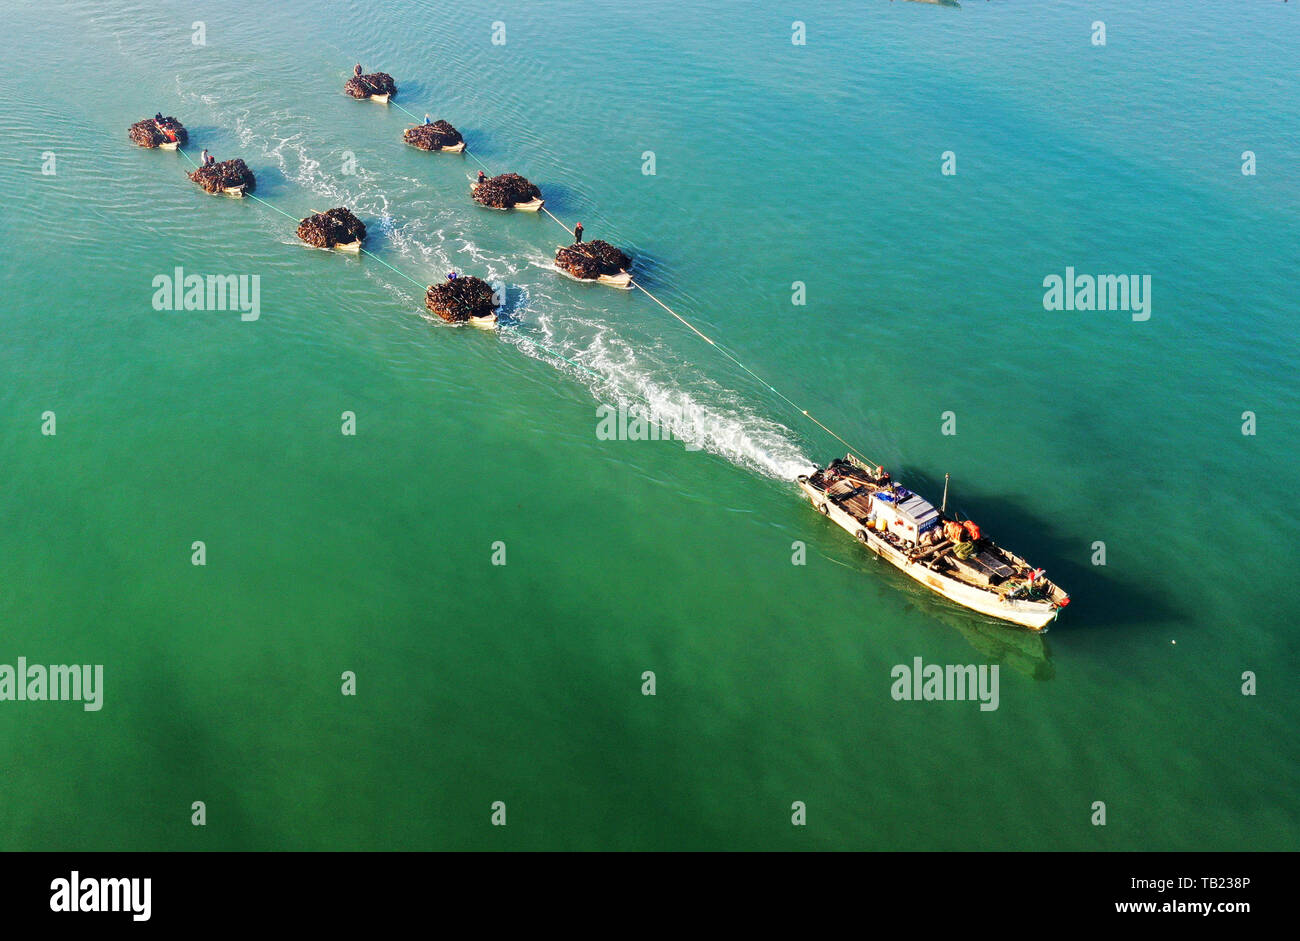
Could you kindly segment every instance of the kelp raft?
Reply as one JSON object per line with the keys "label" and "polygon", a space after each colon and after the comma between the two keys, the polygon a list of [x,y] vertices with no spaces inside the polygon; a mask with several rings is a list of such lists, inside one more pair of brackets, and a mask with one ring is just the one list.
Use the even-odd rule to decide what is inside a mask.
{"label": "kelp raft", "polygon": [[338,248],[347,251],[359,251],[366,234],[365,225],[345,207],[339,207],[302,219],[298,227],[297,232],[298,237],[311,246],[324,249]]}
{"label": "kelp raft", "polygon": [[241,196],[255,189],[255,179],[253,173],[242,159],[237,158],[209,165],[199,167],[189,174],[189,178],[209,193],[233,196]]}
{"label": "kelp raft", "polygon": [[625,276],[631,264],[631,258],[614,246],[601,240],[595,240],[588,242],[579,242],[567,247],[562,247],[556,252],[555,261],[557,266],[574,277],[583,280],[615,279],[619,276]]}
{"label": "kelp raft", "polygon": [[397,92],[392,76],[382,72],[350,77],[345,85],[344,92],[350,96],[357,99],[374,98],[381,101],[386,101]]}
{"label": "kelp raft", "polygon": [[540,209],[543,204],[539,188],[520,175],[512,173],[506,173],[485,180],[472,186],[471,192],[474,199],[481,204],[496,209],[505,209],[516,208],[533,211]]}
{"label": "kelp raft", "polygon": [[185,128],[175,117],[167,116],[160,121],[150,118],[136,122],[128,128],[128,137],[132,142],[142,147],[174,149],[189,142]]}
{"label": "kelp raft", "polygon": [[469,276],[459,276],[428,287],[426,295],[426,308],[445,321],[456,324],[469,322],[488,323],[495,321],[494,293],[490,285],[481,279]]}
{"label": "kelp raft", "polygon": [[440,151],[459,152],[463,150],[465,145],[461,134],[448,122],[443,119],[432,123],[418,125],[408,128],[404,133],[405,142],[420,149],[428,151]]}

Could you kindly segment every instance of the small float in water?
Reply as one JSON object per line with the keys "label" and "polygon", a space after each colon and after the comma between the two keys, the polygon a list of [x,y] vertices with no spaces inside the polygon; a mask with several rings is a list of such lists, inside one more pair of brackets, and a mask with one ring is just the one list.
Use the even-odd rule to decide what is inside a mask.
{"label": "small float in water", "polygon": [[141,120],[131,125],[128,130],[129,139],[141,147],[174,150],[188,142],[187,132],[179,120],[171,116],[163,117],[159,115],[154,118]]}
{"label": "small float in water", "polygon": [[309,245],[318,248],[350,252],[359,252],[366,235],[366,226],[346,207],[339,207],[323,212],[316,213],[300,221],[297,231],[297,236]]}
{"label": "small float in water", "polygon": [[627,269],[631,266],[631,258],[611,244],[598,239],[587,242],[575,242],[572,246],[558,248],[555,258],[555,266],[557,270],[575,280],[598,283],[626,290],[631,290],[631,275]]}
{"label": "small float in water", "polygon": [[798,476],[797,483],[818,510],[854,536],[868,548],[929,589],[958,604],[994,618],[1042,632],[1071,601],[1066,593],[1022,558],[990,541],[971,520],[963,523],[946,517],[946,492],[943,509],[937,510],[921,496],[896,485],[884,471],[848,455],[811,474]]}
{"label": "small float in water", "polygon": [[539,188],[520,175],[511,172],[474,182],[471,186],[471,195],[479,203],[490,208],[505,210],[512,209],[535,212],[541,210],[544,204]]}
{"label": "small float in water", "polygon": [[388,103],[391,97],[395,97],[397,90],[391,75],[381,72],[366,74],[362,74],[358,71],[345,83],[344,92],[350,96],[360,100],[369,100],[381,103]]}
{"label": "small float in water", "polygon": [[497,320],[493,289],[488,283],[476,277],[452,274],[445,280],[426,289],[426,306],[428,310],[448,323],[457,324],[467,323],[474,326],[489,328],[495,325]]}
{"label": "small float in water", "polygon": [[403,136],[405,142],[422,150],[452,153],[459,153],[465,151],[465,143],[460,133],[448,122],[443,119],[434,122],[411,126],[406,129]]}
{"label": "small float in water", "polygon": [[200,166],[188,175],[190,179],[210,194],[239,198],[255,189],[255,176],[242,159],[236,158],[231,160]]}

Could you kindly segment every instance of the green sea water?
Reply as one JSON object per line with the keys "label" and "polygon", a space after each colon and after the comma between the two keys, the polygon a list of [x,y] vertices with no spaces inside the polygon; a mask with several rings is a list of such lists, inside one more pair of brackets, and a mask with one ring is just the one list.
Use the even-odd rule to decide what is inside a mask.
{"label": "green sea water", "polygon": [[[1294,338],[1300,107],[1296,7],[1274,3],[967,2],[959,11],[912,3],[505,2],[191,3],[3,2],[8,52],[0,97],[0,289],[0,663],[103,664],[104,706],[0,701],[0,849],[1296,849],[1296,520],[1297,346]],[[409,114],[340,94],[354,62],[394,75],[401,107],[452,121],[484,164],[536,181],[557,217],[628,249],[646,287],[770,384],[936,502],[950,472],[951,504],[1069,589],[1074,603],[1045,637],[996,624],[935,598],[872,557],[803,502],[790,478],[845,448],[645,296],[569,282],[548,267],[565,234],[550,218],[484,211],[467,198],[472,158],[419,152],[400,141]],[[303,248],[290,221],[263,203],[209,198],[185,179],[182,155],[132,147],[125,127],[158,110],[183,120],[197,149],[248,161],[263,199],[293,217],[348,204],[368,225],[373,256],[347,257]],[[493,334],[428,322],[419,287],[454,269],[506,284],[509,327]],[[892,666],[924,663],[1000,665],[1000,704],[893,701]],[[1151,275],[1151,313],[1044,310],[1043,278],[1066,271]],[[183,271],[260,277],[260,313],[155,310],[153,278]],[[596,407],[638,403],[685,422],[690,442],[600,440]]]}

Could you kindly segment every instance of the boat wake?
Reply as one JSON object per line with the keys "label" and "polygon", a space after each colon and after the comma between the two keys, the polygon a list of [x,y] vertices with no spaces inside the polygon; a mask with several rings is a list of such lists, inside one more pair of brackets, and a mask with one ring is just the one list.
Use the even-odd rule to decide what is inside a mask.
{"label": "boat wake", "polygon": [[789,429],[759,414],[743,397],[700,375],[691,378],[689,390],[680,383],[667,381],[660,377],[682,372],[682,367],[664,359],[656,350],[634,346],[604,323],[568,311],[561,316],[537,311],[538,304],[531,309],[533,330],[502,330],[502,339],[517,346],[525,354],[546,361],[585,385],[599,403],[627,410],[670,434],[689,450],[703,450],[774,479],[787,481],[812,469],[812,462],[804,455]]}
{"label": "boat wake", "polygon": [[[364,218],[377,220],[371,231],[398,257],[387,259],[400,269],[404,260],[414,279],[439,279],[445,272],[471,266],[490,280],[507,284],[507,299],[501,314],[505,325],[498,335],[524,354],[547,363],[582,383],[599,403],[642,415],[692,450],[703,450],[768,477],[787,481],[814,468],[788,428],[763,416],[751,403],[670,355],[620,335],[614,326],[576,305],[571,296],[554,296],[535,284],[540,268],[556,279],[551,259],[533,251],[510,256],[491,253],[457,231],[455,210],[435,206],[420,195],[421,180],[387,175],[383,184],[403,191],[402,204],[414,207],[409,217],[399,222],[390,212],[390,201],[376,176],[359,167],[351,174],[330,173],[306,148],[308,116],[283,113],[254,115],[251,108],[225,107],[208,95],[186,94],[212,111],[222,124],[234,128],[245,160],[272,163],[286,179],[320,199],[315,211],[343,204]],[[413,283],[396,281],[393,272],[367,267],[365,272],[394,297],[407,297],[416,289]],[[296,130],[280,135],[282,125]]]}

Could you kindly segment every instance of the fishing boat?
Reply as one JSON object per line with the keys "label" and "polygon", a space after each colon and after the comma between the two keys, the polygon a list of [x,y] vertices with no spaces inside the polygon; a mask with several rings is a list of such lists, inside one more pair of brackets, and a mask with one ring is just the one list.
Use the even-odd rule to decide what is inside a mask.
{"label": "fishing boat", "polygon": [[358,239],[348,243],[338,244],[334,246],[334,250],[338,251],[354,253],[359,253],[362,248],[362,241]]}
{"label": "fishing boat", "polygon": [[[496,207],[490,206],[484,207],[503,211],[517,210],[528,212],[538,212],[544,207],[544,199],[539,197],[524,202],[516,203],[508,207]],[[474,182],[471,186],[471,194],[475,193],[478,188],[478,184]]]}
{"label": "fishing boat", "polygon": [[245,194],[245,184],[237,184],[239,185],[222,187],[221,191],[222,195],[233,198],[243,198]]}
{"label": "fishing boat", "polygon": [[952,520],[922,497],[898,485],[883,470],[851,455],[797,478],[798,485],[816,508],[871,550],[926,587],[956,603],[986,615],[1039,631],[1045,630],[1071,601],[1065,592],[1019,556],[985,538],[973,522]]}
{"label": "fishing boat", "polygon": [[368,100],[380,103],[389,103],[390,97],[390,93],[372,93],[368,96]]}
{"label": "fishing boat", "polygon": [[176,151],[179,146],[179,141],[168,140],[163,142],[158,145],[159,149],[171,151]]}
{"label": "fishing boat", "polygon": [[493,314],[479,317],[471,317],[465,322],[470,325],[482,329],[494,329],[497,324],[497,317],[494,312]]}

